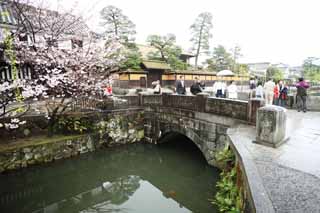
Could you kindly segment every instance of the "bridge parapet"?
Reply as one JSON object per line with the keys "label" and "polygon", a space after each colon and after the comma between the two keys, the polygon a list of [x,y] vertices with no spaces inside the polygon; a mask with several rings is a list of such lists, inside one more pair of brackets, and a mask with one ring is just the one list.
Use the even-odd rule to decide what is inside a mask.
{"label": "bridge parapet", "polygon": [[160,107],[184,110],[195,112],[200,112],[207,113],[239,120],[252,124],[256,124],[256,113],[258,108],[262,106],[261,100],[257,99],[252,99],[248,101],[236,100],[222,98],[208,97],[206,93],[201,93],[195,96],[191,95],[178,95],[172,94],[154,95],[146,95],[142,94],[129,96],[114,96],[111,100],[110,98],[99,100],[88,98],[77,101],[77,105],[79,109],[84,109],[93,110],[97,109],[104,110],[108,110],[125,109],[141,107]]}
{"label": "bridge parapet", "polygon": [[229,117],[250,123],[255,125],[256,119],[256,113],[258,108],[262,106],[261,100],[257,99],[253,99],[248,101],[236,100],[221,98],[209,97],[205,94],[201,93],[195,96],[166,94],[160,95],[140,95],[140,106],[155,107],[162,107],[180,109],[192,111],[197,112],[201,112],[213,114],[221,116]]}

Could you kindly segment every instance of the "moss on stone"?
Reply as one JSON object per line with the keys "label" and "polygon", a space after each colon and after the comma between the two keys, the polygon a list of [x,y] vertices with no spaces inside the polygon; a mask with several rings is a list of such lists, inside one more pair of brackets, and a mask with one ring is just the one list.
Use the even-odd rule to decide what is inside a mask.
{"label": "moss on stone", "polygon": [[37,146],[46,144],[63,142],[63,141],[75,139],[86,136],[84,135],[67,135],[69,136],[63,135],[57,135],[52,137],[44,136],[40,136],[32,137],[24,139],[19,139],[12,143],[0,144],[0,153],[10,151],[27,147],[32,146]]}

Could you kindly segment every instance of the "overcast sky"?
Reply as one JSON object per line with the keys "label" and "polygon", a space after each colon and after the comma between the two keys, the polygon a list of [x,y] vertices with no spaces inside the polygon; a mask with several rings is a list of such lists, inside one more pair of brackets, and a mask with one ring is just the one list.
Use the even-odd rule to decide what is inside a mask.
{"label": "overcast sky", "polygon": [[[78,0],[78,7],[85,11],[87,17],[89,13],[93,15],[89,22],[90,27],[97,30],[99,23],[99,12],[104,6],[113,5],[121,9],[136,25],[137,34],[136,39],[138,43],[144,43],[148,35],[153,34],[159,34],[163,35],[169,33],[175,34],[177,38],[177,44],[188,50],[191,46],[190,41],[190,32],[189,28],[199,13],[207,11],[212,13],[213,17],[213,37],[210,43],[211,50],[219,44],[225,46],[228,50],[237,44],[241,47],[243,56],[241,62],[271,62],[276,63],[280,62],[292,65],[300,65],[305,58],[311,56],[320,57],[320,11],[320,0],[203,0],[190,0],[186,1],[180,0],[84,0]],[[60,0],[67,8],[72,5],[73,0]]]}

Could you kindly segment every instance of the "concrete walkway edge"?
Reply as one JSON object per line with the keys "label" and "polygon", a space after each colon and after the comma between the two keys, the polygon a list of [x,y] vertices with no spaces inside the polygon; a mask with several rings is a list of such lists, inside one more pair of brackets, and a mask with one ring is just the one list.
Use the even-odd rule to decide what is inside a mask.
{"label": "concrete walkway edge", "polygon": [[230,139],[230,145],[236,154],[237,158],[240,162],[241,168],[244,173],[251,197],[250,198],[254,208],[255,212],[260,213],[275,213],[275,211],[271,201],[265,188],[264,187],[263,182],[260,176],[257,168],[255,164],[252,159],[250,154],[244,145],[239,140],[239,136],[236,129],[229,128],[227,132]]}

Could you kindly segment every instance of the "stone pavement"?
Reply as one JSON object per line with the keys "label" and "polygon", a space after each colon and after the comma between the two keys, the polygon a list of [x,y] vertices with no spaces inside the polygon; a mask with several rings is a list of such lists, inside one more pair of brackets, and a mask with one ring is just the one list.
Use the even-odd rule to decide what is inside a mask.
{"label": "stone pavement", "polygon": [[[229,130],[228,132],[232,142],[243,159],[249,159],[250,163],[244,160],[244,166],[246,170],[249,184],[254,194],[258,195],[257,204],[259,207],[256,212],[278,212],[285,213],[289,212],[302,213],[320,213],[320,112],[308,112],[306,113],[287,110],[287,134],[290,138],[288,142],[277,148],[266,147],[252,142],[255,138],[255,128],[241,124]],[[267,206],[263,200],[265,197],[269,198],[274,211]],[[259,180],[264,187],[259,186]],[[259,205],[259,198],[263,198],[260,203]],[[246,164],[250,165],[247,168]]]}

